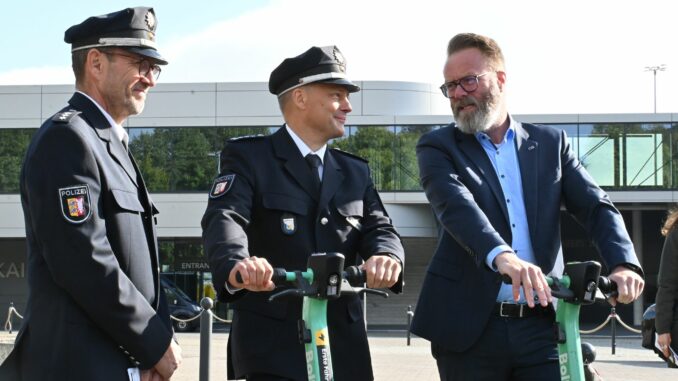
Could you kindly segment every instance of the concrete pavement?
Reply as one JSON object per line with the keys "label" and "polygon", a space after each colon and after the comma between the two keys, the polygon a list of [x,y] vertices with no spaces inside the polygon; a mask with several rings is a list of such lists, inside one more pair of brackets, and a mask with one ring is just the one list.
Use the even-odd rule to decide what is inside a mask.
{"label": "concrete pavement", "polygon": [[[370,332],[369,337],[376,380],[401,381],[435,381],[439,380],[435,362],[431,356],[429,343],[421,338],[413,338],[410,347],[406,346],[405,332]],[[605,380],[631,381],[652,380],[678,380],[678,369],[671,369],[651,351],[641,347],[639,335],[629,335],[617,336],[616,355],[611,355],[611,338],[606,335],[583,336],[583,340],[593,344],[597,351],[597,358],[594,366]],[[184,352],[184,364],[172,379],[179,381],[197,381],[199,361],[199,336],[196,332],[178,335]],[[226,343],[228,336],[225,332],[213,333],[210,380],[225,380]]]}
{"label": "concrete pavement", "polygon": [[[370,332],[369,338],[376,381],[435,381],[439,380],[435,362],[431,356],[429,343],[421,338],[413,338],[410,347],[406,346],[405,332]],[[611,355],[611,338],[606,335],[583,336],[583,341],[591,342],[596,348],[598,356],[594,365],[605,381],[678,380],[678,369],[671,369],[651,351],[641,347],[639,335],[617,336],[616,355]],[[172,379],[178,381],[197,381],[199,366],[199,334],[195,333],[178,334],[184,353],[184,363]],[[225,380],[226,343],[228,335],[222,332],[213,333],[211,353],[211,381],[220,381]]]}
{"label": "concrete pavement", "polygon": [[[411,346],[406,346],[405,332],[380,332],[370,331],[369,337],[376,380],[401,381],[433,381],[439,379],[435,363],[431,356],[428,342],[419,338],[413,338]],[[595,367],[606,381],[678,380],[678,369],[670,369],[651,351],[640,347],[640,335],[625,335],[617,337],[616,355],[611,355],[611,341],[609,335],[585,335],[582,340],[592,343],[597,348],[597,357]],[[174,381],[197,381],[199,373],[199,333],[178,333],[178,338],[183,349],[183,364],[172,379]],[[218,329],[212,336],[210,381],[221,381],[226,379],[226,344],[229,334]],[[0,335],[0,342],[11,342],[17,333],[10,335],[3,331]]]}

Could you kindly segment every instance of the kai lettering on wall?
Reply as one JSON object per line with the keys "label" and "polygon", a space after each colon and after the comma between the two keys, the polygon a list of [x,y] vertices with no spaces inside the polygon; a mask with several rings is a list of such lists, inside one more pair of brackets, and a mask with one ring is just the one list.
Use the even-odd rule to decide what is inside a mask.
{"label": "kai lettering on wall", "polygon": [[9,278],[25,278],[25,262],[0,262],[0,279]]}

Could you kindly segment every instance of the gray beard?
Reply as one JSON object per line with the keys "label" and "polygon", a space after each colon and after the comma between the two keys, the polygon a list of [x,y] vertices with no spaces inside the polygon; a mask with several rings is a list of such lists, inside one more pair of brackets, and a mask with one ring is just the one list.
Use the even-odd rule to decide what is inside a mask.
{"label": "gray beard", "polygon": [[465,104],[474,104],[476,108],[475,112],[462,116],[458,115],[453,107],[453,113],[457,127],[463,132],[469,134],[474,134],[478,132],[484,132],[490,129],[497,121],[500,115],[501,110],[498,104],[499,96],[498,92],[496,88],[491,88],[490,93],[483,99],[479,101],[469,97]]}

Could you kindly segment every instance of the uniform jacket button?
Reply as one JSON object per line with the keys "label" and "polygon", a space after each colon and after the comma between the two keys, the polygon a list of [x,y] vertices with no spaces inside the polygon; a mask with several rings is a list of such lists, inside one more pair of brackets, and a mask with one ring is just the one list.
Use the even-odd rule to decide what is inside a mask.
{"label": "uniform jacket button", "polygon": [[324,218],[321,218],[320,222],[322,225],[326,225],[328,223],[328,219],[326,217],[322,217]]}

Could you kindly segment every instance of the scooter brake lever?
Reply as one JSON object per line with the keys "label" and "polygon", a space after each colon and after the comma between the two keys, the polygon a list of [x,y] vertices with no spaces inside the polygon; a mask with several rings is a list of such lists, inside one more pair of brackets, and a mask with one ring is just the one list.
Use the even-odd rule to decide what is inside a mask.
{"label": "scooter brake lever", "polygon": [[286,289],[284,290],[271,295],[268,299],[269,302],[273,301],[279,297],[290,296],[302,297],[305,295],[302,289],[291,288],[290,289]]}

